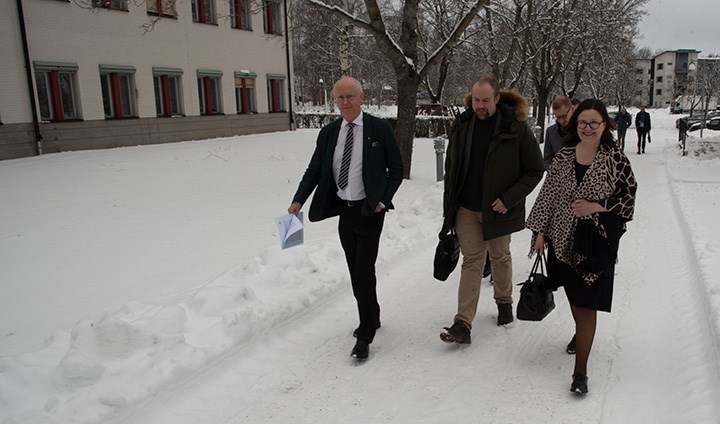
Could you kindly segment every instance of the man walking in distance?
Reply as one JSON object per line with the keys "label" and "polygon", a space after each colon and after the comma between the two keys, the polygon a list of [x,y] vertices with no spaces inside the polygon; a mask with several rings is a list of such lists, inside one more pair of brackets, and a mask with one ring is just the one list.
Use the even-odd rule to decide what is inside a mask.
{"label": "man walking in distance", "polygon": [[646,140],[650,139],[649,138],[649,134],[651,127],[650,117],[649,113],[645,111],[645,107],[641,105],[640,110],[636,115],[635,120],[635,124],[637,132],[638,137],[637,148],[637,154],[645,153]]}
{"label": "man walking in distance", "polygon": [[552,106],[553,114],[557,122],[547,128],[544,141],[543,158],[546,170],[548,169],[552,160],[555,155],[563,146],[563,139],[565,135],[564,127],[567,125],[574,110],[574,107],[569,97],[565,96],[558,96],[553,101]]}
{"label": "man walking in distance", "polygon": [[313,191],[315,191],[309,210],[309,220],[313,222],[339,215],[338,233],[346,258],[359,315],[359,326],[353,334],[358,339],[350,355],[358,359],[366,359],[376,331],[380,326],[380,310],[377,298],[375,266],[386,211],[393,208],[392,199],[403,179],[403,162],[392,130],[386,121],[362,112],[363,91],[360,83],[352,77],[341,77],[334,86],[334,98],[342,117],[322,128],[318,136],[315,150],[288,210],[291,214],[297,214]]}
{"label": "man walking in distance", "polygon": [[544,165],[539,147],[531,130],[524,121],[528,115],[528,103],[520,94],[510,91],[500,91],[497,80],[490,74],[482,74],[471,87],[472,108],[459,115],[451,128],[445,167],[444,192],[444,215],[447,226],[456,230],[463,256],[458,294],[458,306],[453,325],[440,335],[443,342],[471,343],[470,331],[476,312],[486,254],[489,250],[492,267],[494,298],[498,308],[497,325],[504,325],[513,321],[512,304],[512,261],[510,249],[511,233],[524,229],[525,213],[525,198],[541,180],[544,173]]}

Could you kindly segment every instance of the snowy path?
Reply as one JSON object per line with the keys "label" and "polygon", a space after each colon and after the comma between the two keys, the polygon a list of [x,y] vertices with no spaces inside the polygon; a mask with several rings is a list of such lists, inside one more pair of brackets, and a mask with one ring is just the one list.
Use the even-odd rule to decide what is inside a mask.
{"label": "snowy path", "polygon": [[[430,263],[434,247],[432,239],[378,269],[383,328],[379,330],[368,361],[357,366],[348,356],[354,341],[350,334],[356,323],[354,300],[347,288],[297,319],[236,350],[188,382],[122,419],[124,423],[148,424],[155,423],[361,423],[516,422],[560,423],[573,422],[621,423],[636,422],[671,423],[716,423],[720,414],[720,375],[713,328],[689,237],[668,179],[661,153],[631,158],[640,185],[636,216],[622,242],[612,314],[600,314],[597,336],[589,367],[591,393],[585,398],[577,398],[568,391],[574,359],[563,352],[572,332],[572,322],[564,293],[556,292],[557,309],[542,323],[517,322],[508,328],[497,328],[490,284],[485,281],[473,330],[473,344],[465,347],[444,344],[437,338],[442,326],[450,324],[454,313],[458,271],[445,284],[432,280]],[[531,264],[525,257],[528,250],[528,233],[514,235],[515,281],[521,281]]]}

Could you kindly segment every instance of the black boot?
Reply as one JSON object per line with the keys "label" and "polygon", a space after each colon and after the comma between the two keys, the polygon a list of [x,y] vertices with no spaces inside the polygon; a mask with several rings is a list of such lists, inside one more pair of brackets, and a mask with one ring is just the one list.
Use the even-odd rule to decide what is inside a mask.
{"label": "black boot", "polygon": [[573,376],[573,381],[571,385],[570,391],[579,394],[584,394],[588,393],[588,385],[587,387],[588,380],[588,376],[576,373]]}
{"label": "black boot", "polygon": [[575,334],[569,343],[566,348],[566,352],[571,355],[576,353],[576,336]]}

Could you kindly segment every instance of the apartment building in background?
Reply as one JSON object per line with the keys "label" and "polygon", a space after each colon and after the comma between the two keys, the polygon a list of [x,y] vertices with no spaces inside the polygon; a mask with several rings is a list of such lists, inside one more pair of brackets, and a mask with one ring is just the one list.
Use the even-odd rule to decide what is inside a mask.
{"label": "apartment building in background", "polygon": [[635,59],[634,63],[635,91],[632,97],[632,103],[628,106],[650,105],[650,93],[652,89],[652,79],[651,75],[652,61],[651,59]]}
{"label": "apartment building in background", "polygon": [[647,104],[649,107],[658,108],[670,107],[677,97],[685,92],[688,82],[689,75],[694,72],[692,64],[697,65],[699,51],[688,49],[682,50],[665,51],[653,57],[650,62],[650,75],[652,83],[652,88],[649,94],[649,100]]}
{"label": "apartment building in background", "polygon": [[292,96],[292,57],[285,14],[288,5],[282,0],[71,0],[9,0],[0,2],[0,111],[0,160],[71,150],[96,149],[162,143],[293,129]]}

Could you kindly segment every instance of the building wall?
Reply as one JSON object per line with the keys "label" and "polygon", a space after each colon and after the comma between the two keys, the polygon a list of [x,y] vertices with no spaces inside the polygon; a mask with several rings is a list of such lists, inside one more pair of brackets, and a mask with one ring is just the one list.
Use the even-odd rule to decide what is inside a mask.
{"label": "building wall", "polygon": [[[225,0],[216,0],[217,24],[203,24],[192,21],[191,0],[176,0],[177,18],[159,18],[149,31],[142,27],[157,17],[148,15],[145,2],[128,1],[128,11],[79,6],[91,0],[64,1],[60,0],[23,0],[31,61],[72,63],[77,65],[77,80],[81,121],[44,123],[40,126],[47,151],[111,147],[205,138],[255,132],[286,130],[290,128],[288,112],[270,114],[267,93],[267,75],[284,75],[283,92],[285,111],[289,110],[292,100],[288,96],[288,85],[292,80],[287,67],[284,35],[266,34],[263,29],[263,14],[252,14],[252,31],[231,28],[229,3]],[[16,6],[16,1],[0,1],[0,56],[0,118],[4,124],[0,127],[0,159],[15,157],[10,152],[26,152],[26,147],[9,148],[7,144],[24,143],[34,146],[35,138],[31,128],[31,138],[23,137],[32,118],[25,75]],[[99,65],[116,65],[133,67],[138,116],[133,119],[105,119],[100,79]],[[181,68],[183,117],[156,117],[153,68]],[[197,83],[197,70],[221,71],[221,100],[223,116],[201,116]],[[237,115],[234,75],[241,70],[255,73],[257,115]]]}
{"label": "building wall", "polygon": [[688,74],[688,63],[697,61],[698,52],[694,50],[678,50],[674,51],[666,51],[653,57],[653,66],[652,71],[653,75],[652,106],[657,108],[670,107],[677,96],[680,95],[681,87],[686,79]]}
{"label": "building wall", "polygon": [[636,91],[633,97],[633,106],[646,105],[650,104],[650,92],[652,89],[652,78],[651,74],[652,62],[650,59],[636,59],[634,69],[635,67]]}

